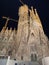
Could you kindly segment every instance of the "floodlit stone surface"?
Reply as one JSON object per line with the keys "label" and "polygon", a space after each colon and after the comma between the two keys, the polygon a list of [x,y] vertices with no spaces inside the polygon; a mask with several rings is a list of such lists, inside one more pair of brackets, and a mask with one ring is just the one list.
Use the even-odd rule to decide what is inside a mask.
{"label": "floodlit stone surface", "polygon": [[4,26],[1,32],[0,33],[0,55],[10,55],[12,59],[13,58],[14,60],[14,58],[18,60],[31,61],[32,60],[39,61],[40,64],[43,57],[45,57],[49,56],[49,49],[48,45],[49,47],[49,42],[47,37],[44,32],[43,29],[40,19],[37,13],[36,9],[35,8],[35,12],[32,6],[30,11],[30,8],[29,10],[27,5],[26,5],[24,5],[20,7],[19,10],[19,17],[18,26],[17,33],[15,29],[13,31],[12,29],[8,30],[8,28],[6,29],[4,29]]}
{"label": "floodlit stone surface", "polygon": [[49,57],[46,57],[42,59],[42,65],[49,65]]}

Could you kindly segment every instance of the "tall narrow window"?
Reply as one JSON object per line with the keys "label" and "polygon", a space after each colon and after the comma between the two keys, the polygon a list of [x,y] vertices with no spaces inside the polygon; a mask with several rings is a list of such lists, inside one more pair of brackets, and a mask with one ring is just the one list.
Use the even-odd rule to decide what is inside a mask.
{"label": "tall narrow window", "polygon": [[35,57],[35,61],[37,61],[37,55],[35,54],[34,53]]}
{"label": "tall narrow window", "polygon": [[33,54],[31,54],[31,61],[33,61]]}
{"label": "tall narrow window", "polygon": [[21,56],[21,60],[23,60],[23,56]]}
{"label": "tall narrow window", "polygon": [[11,54],[12,56],[12,51],[10,49],[8,52],[9,57]]}

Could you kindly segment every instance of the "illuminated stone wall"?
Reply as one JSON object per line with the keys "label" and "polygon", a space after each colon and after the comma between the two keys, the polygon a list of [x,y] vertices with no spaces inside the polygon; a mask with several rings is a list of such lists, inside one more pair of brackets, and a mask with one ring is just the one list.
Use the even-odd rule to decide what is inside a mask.
{"label": "illuminated stone wall", "polygon": [[44,56],[45,57],[49,56],[49,52],[48,49],[49,51],[48,44],[49,46],[48,42],[49,43],[48,39],[43,30],[43,28],[39,17],[35,8],[34,10],[32,6],[30,10],[27,5],[24,5],[20,7],[19,10],[19,15],[18,26],[17,33],[15,29],[13,30],[12,31],[11,27],[9,31],[7,27],[7,29],[4,29],[4,26],[1,32],[0,33],[0,55],[10,55],[11,57],[11,58],[19,60],[29,61],[33,61],[31,60],[36,61],[42,62],[41,61]]}

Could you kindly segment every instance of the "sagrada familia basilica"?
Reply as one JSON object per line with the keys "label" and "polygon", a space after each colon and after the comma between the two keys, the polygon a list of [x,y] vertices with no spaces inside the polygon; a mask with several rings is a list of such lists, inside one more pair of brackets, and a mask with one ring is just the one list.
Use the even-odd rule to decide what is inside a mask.
{"label": "sagrada familia basilica", "polygon": [[8,20],[7,20],[5,25],[2,29],[0,33],[0,57],[1,55],[8,56],[9,56],[13,59],[15,59],[21,61],[21,60],[26,61],[38,61],[40,63],[42,59],[42,58],[47,57],[49,56],[49,41],[43,30],[43,29],[40,18],[39,17],[35,8],[34,10],[32,6],[30,10],[27,5],[24,5],[20,7],[19,10],[19,14],[18,12],[19,17],[18,24],[18,29],[16,30],[15,28],[13,31],[11,27],[10,30],[7,28]]}

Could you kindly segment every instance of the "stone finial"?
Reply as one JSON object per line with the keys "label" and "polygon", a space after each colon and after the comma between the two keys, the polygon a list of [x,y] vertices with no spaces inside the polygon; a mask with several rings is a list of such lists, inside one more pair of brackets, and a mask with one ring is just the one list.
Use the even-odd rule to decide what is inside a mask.
{"label": "stone finial", "polygon": [[9,31],[12,32],[12,28],[11,27]]}
{"label": "stone finial", "polygon": [[39,19],[39,17],[36,9],[34,9],[35,11],[36,18]]}
{"label": "stone finial", "polygon": [[38,10],[34,9],[35,11],[36,16],[37,15],[37,11]]}
{"label": "stone finial", "polygon": [[10,31],[12,31],[12,28],[10,28]]}
{"label": "stone finial", "polygon": [[8,26],[6,30],[5,29],[4,37],[8,37]]}
{"label": "stone finial", "polygon": [[34,14],[34,10],[32,5],[31,8],[31,10]]}
{"label": "stone finial", "polygon": [[28,6],[26,5],[24,5],[20,7],[19,10],[19,15],[22,15],[26,13],[28,14]]}
{"label": "stone finial", "polygon": [[1,31],[1,34],[5,32],[5,31],[6,30],[4,26]]}
{"label": "stone finial", "polygon": [[15,27],[14,30],[15,34],[17,32]]}
{"label": "stone finial", "polygon": [[8,28],[7,26],[5,33],[7,31],[8,33]]}
{"label": "stone finial", "polygon": [[10,28],[9,32],[9,36],[12,32],[12,28]]}

